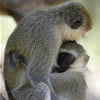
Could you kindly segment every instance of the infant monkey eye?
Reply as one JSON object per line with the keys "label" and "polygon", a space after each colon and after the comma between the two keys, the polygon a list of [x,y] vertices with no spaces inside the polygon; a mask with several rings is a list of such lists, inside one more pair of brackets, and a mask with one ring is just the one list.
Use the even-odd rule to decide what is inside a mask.
{"label": "infant monkey eye", "polygon": [[80,27],[82,24],[82,17],[80,16],[78,17],[77,18],[72,20],[71,27],[72,29],[76,29]]}
{"label": "infant monkey eye", "polygon": [[57,62],[60,67],[65,67],[74,63],[75,59],[75,56],[74,56],[70,53],[63,52],[59,54],[58,57]]}

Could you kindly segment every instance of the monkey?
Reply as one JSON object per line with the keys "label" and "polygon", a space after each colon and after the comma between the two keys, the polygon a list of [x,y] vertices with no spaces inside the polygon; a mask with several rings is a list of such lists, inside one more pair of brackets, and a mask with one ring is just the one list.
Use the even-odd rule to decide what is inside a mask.
{"label": "monkey", "polygon": [[[52,85],[54,88],[55,91],[56,89],[56,94],[59,96],[60,100],[66,100],[67,97],[68,99],[69,100],[85,100],[86,94],[86,90],[87,86],[85,81],[83,73],[81,71],[85,72],[84,71],[86,70],[85,64],[86,65],[89,59],[89,57],[83,47],[75,42],[67,42],[69,41],[65,42],[61,45],[59,53],[57,57],[57,62],[55,66],[55,63],[52,69],[51,79]],[[24,86],[23,91],[21,89],[19,94],[20,96],[21,92],[25,91],[25,87]],[[77,67],[78,71],[75,71],[75,69],[73,69],[73,67]],[[71,68],[72,65],[72,70],[70,71],[69,71]],[[57,74],[53,74],[56,73],[57,73]],[[58,73],[60,73],[62,74],[59,74]],[[65,72],[63,73],[61,72]],[[65,87],[62,87],[63,86]]]}
{"label": "monkey", "polygon": [[[24,87],[31,88],[32,92],[29,91],[25,91],[26,94],[28,94],[26,100],[38,100],[38,98],[45,98],[48,96],[44,95],[44,93],[48,89],[47,94],[49,95],[48,98],[52,100],[58,100],[58,98],[55,93],[52,87],[50,80],[49,75],[51,72],[52,67],[55,60],[59,51],[59,49],[61,45],[64,40],[76,41],[80,39],[86,33],[92,28],[92,20],[91,15],[89,12],[81,3],[77,2],[67,2],[67,3],[51,8],[43,10],[39,10],[31,13],[23,18],[20,22],[17,27],[8,39],[5,51],[4,66],[4,71],[3,73],[6,86],[8,94],[10,94],[14,97],[16,97],[15,100],[25,100],[26,96],[26,95],[23,96],[24,92],[19,93],[21,92],[19,91]],[[46,87],[47,88],[43,90],[42,87]],[[37,91],[39,87],[40,87],[39,91]],[[41,97],[39,93],[39,92],[41,92]],[[34,97],[35,94],[39,94],[35,96]],[[20,97],[18,94],[20,93]]]}
{"label": "monkey", "polygon": [[88,64],[89,58],[89,57],[86,51],[81,45],[76,43],[77,42],[67,42],[69,41],[66,42],[62,44],[60,49],[59,54],[56,61],[57,63],[53,66],[52,71],[50,75],[50,79],[52,84],[52,88],[53,87],[56,94],[59,98],[59,100],[84,100],[86,99],[87,85],[85,80],[85,76],[84,74],[88,69],[86,67],[87,62]]}

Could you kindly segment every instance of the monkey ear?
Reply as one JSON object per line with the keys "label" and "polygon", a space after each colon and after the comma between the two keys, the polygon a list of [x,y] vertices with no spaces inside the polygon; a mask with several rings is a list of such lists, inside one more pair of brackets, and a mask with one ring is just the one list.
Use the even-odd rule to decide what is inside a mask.
{"label": "monkey ear", "polygon": [[25,64],[25,59],[23,55],[19,54],[19,53],[14,51],[10,51],[8,55],[10,66],[12,69],[16,68],[16,65],[18,64],[22,65],[23,63],[24,65],[25,66],[24,62]]}

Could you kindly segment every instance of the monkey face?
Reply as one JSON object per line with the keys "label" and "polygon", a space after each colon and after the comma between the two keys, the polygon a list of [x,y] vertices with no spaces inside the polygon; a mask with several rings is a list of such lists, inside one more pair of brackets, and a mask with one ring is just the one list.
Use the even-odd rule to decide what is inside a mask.
{"label": "monkey face", "polygon": [[[67,65],[71,65],[75,60],[76,59],[75,56],[74,56],[70,53],[64,52],[60,52],[58,56],[57,61],[58,65],[64,67]],[[65,62],[65,63],[64,64],[64,62]]]}
{"label": "monkey face", "polygon": [[60,51],[57,58],[56,63],[57,64],[53,66],[52,70],[53,74],[55,72],[60,73],[64,72],[68,70],[74,70],[78,69],[78,71],[82,69],[86,69],[85,65],[86,65],[89,59],[89,57],[83,47],[79,44],[78,44],[74,41],[66,41],[68,42],[64,42],[61,46]]}
{"label": "monkey face", "polygon": [[[57,59],[57,66],[54,66],[52,70],[52,72],[56,72],[60,73],[64,72],[69,69],[71,64],[74,63],[75,59],[76,59],[75,56],[74,56],[70,53],[64,52],[60,52]],[[60,67],[57,67],[58,66]]]}
{"label": "monkey face", "polygon": [[[81,37],[85,35],[86,35],[87,32],[91,29],[93,25],[91,24],[93,23],[92,20],[91,15],[87,9],[81,4],[77,2],[68,2],[63,6],[65,6],[62,11],[61,13],[63,17],[64,21],[63,29],[64,29],[63,33],[64,37],[63,35],[63,40],[79,40],[80,38]],[[64,13],[64,17],[63,15],[62,13]]]}
{"label": "monkey face", "polygon": [[71,29],[74,29],[72,30],[77,29],[82,27],[85,31],[89,31],[92,27],[92,20],[91,15],[87,9],[81,4],[77,2],[69,2],[67,8],[67,12],[65,13],[67,13],[65,17],[65,23],[69,24],[67,25],[71,27]]}

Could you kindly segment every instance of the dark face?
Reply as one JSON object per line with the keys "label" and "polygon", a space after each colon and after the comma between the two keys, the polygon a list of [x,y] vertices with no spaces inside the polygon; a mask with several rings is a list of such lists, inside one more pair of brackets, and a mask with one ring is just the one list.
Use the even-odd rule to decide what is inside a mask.
{"label": "dark face", "polygon": [[83,20],[83,16],[82,18],[83,14],[82,16],[82,10],[80,6],[76,4],[75,6],[73,3],[70,3],[68,8],[67,9],[67,15],[65,17],[65,22],[68,26],[69,24],[69,28],[70,27],[73,29],[78,29],[83,23],[82,24]]}
{"label": "dark face", "polygon": [[72,29],[76,29],[80,27],[82,23],[82,18],[83,17],[79,16],[75,18],[71,21],[70,26]]}
{"label": "dark face", "polygon": [[57,59],[57,63],[59,67],[54,66],[52,70],[53,74],[55,72],[60,73],[64,72],[69,69],[71,64],[73,64],[76,58],[75,59],[75,55],[74,57],[71,53],[64,52],[60,52]]}

